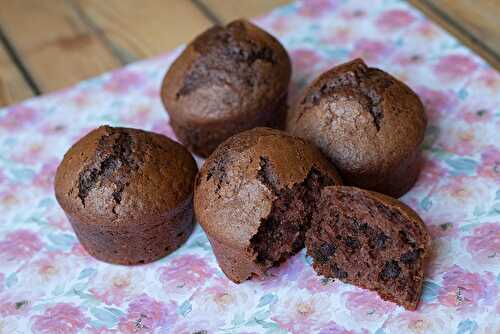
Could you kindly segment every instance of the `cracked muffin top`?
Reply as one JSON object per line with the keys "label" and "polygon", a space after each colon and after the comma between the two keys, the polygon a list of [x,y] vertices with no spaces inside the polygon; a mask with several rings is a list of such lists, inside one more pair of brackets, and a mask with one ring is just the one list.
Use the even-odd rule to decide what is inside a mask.
{"label": "cracked muffin top", "polygon": [[197,37],[183,52],[172,65],[162,84],[162,98],[172,119],[180,123],[192,122],[205,123],[220,119],[230,119],[246,114],[256,114],[275,100],[286,96],[291,73],[291,65],[286,49],[272,36],[247,20],[236,20],[225,26],[214,26]]}
{"label": "cracked muffin top", "polygon": [[[338,169],[346,183],[400,197],[415,180],[418,169],[417,159],[423,139],[427,122],[423,105],[418,97],[408,86],[391,75],[379,69],[368,67],[361,58],[337,66],[319,76],[307,89],[299,102],[289,116],[286,129],[293,134],[313,142],[327,155]],[[412,175],[406,180],[401,180],[403,174]]]}
{"label": "cracked muffin top", "polygon": [[281,194],[312,177],[328,178],[331,184],[341,184],[340,179],[334,168],[317,148],[304,140],[274,129],[261,127],[246,131],[236,135],[223,142],[205,162],[197,177],[194,198],[195,213],[199,223],[210,237],[214,237],[220,241],[235,246],[248,246],[250,240],[257,232],[262,220],[270,215],[273,203]]}
{"label": "cracked muffin top", "polygon": [[56,172],[55,189],[57,200],[66,212],[89,221],[101,224],[110,222],[138,220],[148,217],[155,217],[174,214],[179,205],[191,198],[194,179],[197,171],[196,163],[189,152],[181,145],[160,134],[134,129],[102,126],[89,133],[74,144],[65,155]]}

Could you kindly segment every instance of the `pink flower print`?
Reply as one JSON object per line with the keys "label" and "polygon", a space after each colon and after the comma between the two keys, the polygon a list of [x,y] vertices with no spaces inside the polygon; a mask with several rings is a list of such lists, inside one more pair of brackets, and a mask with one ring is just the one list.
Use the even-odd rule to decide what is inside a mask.
{"label": "pink flower print", "polygon": [[316,65],[320,61],[321,57],[318,53],[313,50],[305,49],[296,49],[291,52],[291,57],[293,65],[293,68],[300,72],[304,71],[305,72],[309,70]]}
{"label": "pink flower print", "polygon": [[293,21],[289,19],[289,18],[288,14],[287,16],[282,16],[274,18],[276,19],[270,20],[266,20],[266,16],[261,20],[259,20],[264,22],[259,22],[259,25],[264,26],[270,27],[271,32],[275,36],[287,31],[290,27],[291,24],[293,24]]}
{"label": "pink flower print", "polygon": [[0,203],[3,205],[4,209],[14,207],[17,203],[21,201],[18,196],[21,192],[21,185],[18,183],[11,182],[4,176],[2,180],[2,175],[0,175],[0,181],[1,181],[0,185],[7,185],[7,187],[2,187],[5,189],[3,190],[0,189]]}
{"label": "pink flower print", "polygon": [[137,267],[131,268],[114,267],[107,270],[99,271],[97,273],[92,279],[92,286],[89,290],[95,297],[97,299],[108,305],[121,305],[126,300],[132,297],[140,295],[143,291],[145,282],[144,271]]}
{"label": "pink flower print", "polygon": [[477,150],[477,145],[478,139],[476,138],[474,128],[470,127],[463,128],[459,127],[454,127],[447,132],[447,136],[448,140],[441,145],[445,150],[456,154],[460,156],[464,156],[471,155]]}
{"label": "pink flower print", "polygon": [[359,57],[364,59],[368,65],[372,65],[371,63],[377,62],[388,56],[393,49],[386,43],[380,41],[362,38],[357,41],[354,46],[353,51],[350,56],[351,58],[355,58]]}
{"label": "pink flower print", "polygon": [[53,214],[55,215],[50,215],[46,217],[48,223],[52,228],[63,231],[71,231],[71,226],[67,220],[63,215],[57,214]]}
{"label": "pink flower print", "polygon": [[348,330],[334,322],[332,322],[323,327],[319,333],[320,334],[367,334],[371,333],[369,331],[365,329],[355,330]]}
{"label": "pink flower print", "polygon": [[396,9],[390,10],[384,12],[377,18],[376,23],[377,27],[379,27],[383,30],[395,30],[407,27],[415,20],[415,17],[409,12],[405,10]]}
{"label": "pink flower print", "polygon": [[416,29],[417,33],[421,35],[424,39],[429,40],[431,40],[439,36],[440,32],[437,28],[436,30],[436,25],[432,22],[428,20],[425,20],[418,25]]}
{"label": "pink flower print", "polygon": [[297,284],[299,288],[304,288],[311,292],[311,293],[324,292],[332,293],[338,290],[339,283],[333,280],[328,279],[317,275],[313,272],[309,271],[303,275],[297,280]]}
{"label": "pink flower print", "polygon": [[426,114],[430,121],[433,122],[443,117],[443,115],[450,114],[450,111],[458,104],[458,100],[456,96],[452,91],[436,90],[431,89],[424,86],[416,87],[416,92],[417,92],[424,105],[426,112]]}
{"label": "pink flower print", "polygon": [[303,256],[302,252],[289,259],[284,263],[279,266],[273,267],[268,270],[265,277],[260,278],[262,285],[266,288],[275,288],[279,287],[288,286],[295,283],[298,279],[301,273],[306,270]]}
{"label": "pink flower print", "polygon": [[21,104],[8,108],[3,117],[0,117],[0,127],[10,130],[14,130],[19,129],[32,123],[36,120],[37,115],[37,111],[33,108],[25,106]]}
{"label": "pink flower print", "polygon": [[353,31],[351,27],[338,27],[333,30],[327,34],[321,40],[322,42],[330,44],[344,44],[349,42],[352,37],[353,33]]}
{"label": "pink flower print", "polygon": [[464,237],[465,238],[461,239],[465,241],[467,250],[469,251],[475,260],[482,261],[493,259],[497,262],[500,257],[500,223],[487,223],[479,226],[474,229],[472,235]]}
{"label": "pink flower print", "polygon": [[158,301],[145,294],[143,294],[131,302],[128,307],[126,315],[120,318],[118,326],[121,333],[154,333],[161,329],[166,329],[171,327],[176,321],[177,317],[176,310],[177,308],[175,303],[171,301],[167,304]]}
{"label": "pink flower print", "polygon": [[184,255],[176,258],[169,262],[168,265],[159,268],[159,279],[163,284],[164,288],[171,291],[176,289],[183,288],[189,289],[197,287],[215,274],[216,270],[209,265],[206,260],[196,255]]}
{"label": "pink flower print", "polygon": [[298,14],[305,17],[314,18],[319,17],[325,14],[334,10],[337,6],[338,1],[334,0],[310,0],[308,1],[299,2]]}
{"label": "pink flower print", "polygon": [[40,133],[41,133],[47,136],[54,135],[63,135],[65,131],[65,125],[61,124],[49,124],[45,123],[47,124],[42,124],[40,128],[39,127]]}
{"label": "pink flower print", "polygon": [[76,256],[87,257],[91,257],[79,242],[74,244],[71,250],[71,254]]}
{"label": "pink flower print", "polygon": [[40,171],[36,175],[33,181],[34,185],[45,190],[50,190],[53,188],[54,182],[55,173],[59,163],[56,159],[43,164]]}
{"label": "pink flower print", "polygon": [[133,127],[143,127],[145,123],[147,124],[150,116],[152,112],[151,106],[144,104],[140,104],[135,107],[121,117],[121,121],[128,124],[128,126]]}
{"label": "pink flower print", "polygon": [[486,123],[492,120],[493,116],[493,113],[491,109],[487,107],[480,107],[468,105],[464,105],[460,110],[458,114],[463,120],[469,124],[478,123]]}
{"label": "pink flower print", "polygon": [[160,96],[160,86],[154,85],[156,86],[146,86],[144,90],[144,95],[150,98],[155,99],[159,96]]}
{"label": "pink flower print", "polygon": [[20,260],[32,257],[35,254],[42,248],[42,242],[38,236],[38,235],[31,231],[27,230],[17,230],[6,235],[4,240],[0,241],[0,254],[8,260]]}
{"label": "pink flower print", "polygon": [[5,276],[4,273],[0,272],[0,294],[3,291],[4,285]]}
{"label": "pink flower print", "polygon": [[500,89],[500,76],[497,70],[487,67],[489,68],[482,68],[480,73],[477,78],[472,84],[476,84],[478,89],[482,89],[492,94],[496,95]]}
{"label": "pink flower print", "polygon": [[30,304],[28,300],[19,295],[14,296],[3,296],[0,302],[0,316],[5,317],[13,315],[17,315],[18,316],[22,314],[26,314],[30,308]]}
{"label": "pink flower print", "polygon": [[93,328],[87,329],[86,333],[93,334],[122,334],[116,329],[110,329],[105,327],[101,327],[99,328]]}
{"label": "pink flower print", "polygon": [[[450,239],[459,236],[459,229],[451,222],[443,222],[436,225],[431,225],[427,224],[427,228],[433,239],[446,237]],[[425,222],[429,223],[429,220]]]}
{"label": "pink flower print", "polygon": [[43,150],[44,146],[40,143],[32,143],[27,146],[25,150],[19,150],[21,151],[16,150],[13,152],[12,159],[17,162],[24,163],[34,163],[41,160],[41,154]]}
{"label": "pink flower print", "polygon": [[352,316],[358,319],[369,320],[377,320],[381,317],[393,311],[398,306],[394,303],[382,300],[375,292],[366,290],[356,289],[356,291],[345,292],[343,296],[346,302],[346,308],[350,311]]}
{"label": "pink flower print", "polygon": [[425,56],[426,55],[416,53],[410,54],[404,52],[397,54],[394,58],[394,62],[404,67],[411,66],[415,65],[420,66],[426,61]]}
{"label": "pink flower print", "polygon": [[457,265],[455,264],[444,274],[442,287],[439,291],[438,298],[441,304],[446,306],[455,308],[458,310],[476,309],[479,303],[487,298],[489,293],[495,295],[494,291],[489,291],[488,281],[478,273],[473,273],[466,271]]}
{"label": "pink flower print", "polygon": [[433,310],[426,310],[420,307],[418,312],[412,312],[406,311],[390,318],[384,323],[383,328],[387,334],[388,333],[452,333],[452,328],[448,327],[449,324],[442,318],[440,313]]}
{"label": "pink flower print", "polygon": [[478,68],[478,64],[467,56],[463,55],[455,54],[446,56],[440,59],[435,67],[436,72],[438,76],[445,80],[451,80],[464,79],[468,77],[473,72]]}
{"label": "pink flower print", "polygon": [[293,334],[316,333],[324,322],[330,321],[332,312],[330,308],[331,306],[329,298],[320,293],[313,295],[308,295],[304,296],[295,292],[284,295],[274,304],[271,307],[272,319],[282,328],[287,330]]}
{"label": "pink flower print", "polygon": [[340,16],[346,20],[353,21],[351,20],[361,19],[367,16],[365,15],[367,14],[365,10],[360,8],[356,8],[354,9],[343,10],[340,14]]}
{"label": "pink flower print", "polygon": [[481,160],[480,164],[477,169],[477,172],[480,176],[492,179],[500,183],[500,149],[492,145],[489,145],[482,151],[481,156]]}
{"label": "pink flower print", "polygon": [[439,161],[429,159],[428,157],[424,157],[423,162],[421,173],[418,180],[418,184],[422,186],[422,188],[430,189],[432,185],[441,179],[448,172],[443,167]]}
{"label": "pink flower print", "polygon": [[104,85],[104,89],[110,92],[119,94],[123,94],[127,93],[131,89],[135,87],[139,87],[144,81],[144,77],[137,73],[127,69],[121,69],[113,72],[110,77],[108,82]]}
{"label": "pink flower print", "polygon": [[80,309],[71,303],[61,303],[46,309],[43,315],[37,315],[31,318],[34,322],[31,328],[35,333],[60,334],[66,334],[77,333],[86,326],[86,319]]}

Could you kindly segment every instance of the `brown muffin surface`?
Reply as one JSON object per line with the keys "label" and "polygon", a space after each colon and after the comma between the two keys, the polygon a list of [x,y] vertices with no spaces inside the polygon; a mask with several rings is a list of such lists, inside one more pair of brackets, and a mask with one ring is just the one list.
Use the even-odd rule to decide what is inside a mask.
{"label": "brown muffin surface", "polygon": [[206,157],[223,141],[234,134],[258,126],[283,127],[286,116],[286,101],[288,86],[291,74],[291,64],[287,53],[281,44],[271,35],[246,20],[236,20],[223,27],[215,26],[201,34],[190,43],[169,69],[163,82],[161,94],[163,102],[170,116],[171,125],[179,139],[191,150],[202,157]]}
{"label": "brown muffin surface", "polygon": [[179,144],[160,134],[133,129],[101,126],[80,139],[69,149],[57,170],[55,182],[56,198],[68,217],[78,238],[86,250],[93,256],[103,261],[122,264],[147,263],[164,256],[176,249],[187,239],[193,229],[192,189],[197,169],[196,163],[189,152]]}
{"label": "brown muffin surface", "polygon": [[307,233],[306,246],[307,252],[313,259],[313,267],[317,273],[329,278],[337,278],[345,282],[376,291],[383,298],[401,305],[410,310],[415,310],[418,304],[422,289],[426,261],[430,251],[430,237],[420,217],[402,202],[381,194],[352,187],[324,187],[313,217],[311,227]]}
{"label": "brown muffin surface", "polygon": [[233,136],[218,147],[214,153],[208,158],[198,174],[195,188],[194,203],[197,220],[207,234],[221,269],[233,281],[239,283],[249,278],[253,275],[262,276],[269,267],[279,264],[300,250],[304,245],[305,232],[309,226],[313,207],[312,203],[318,198],[320,189],[327,185],[340,184],[340,180],[334,168],[317,148],[301,139],[293,137],[280,131],[267,128],[256,128]]}
{"label": "brown muffin surface", "polygon": [[360,58],[338,66],[324,73],[307,88],[303,97],[290,116],[287,125],[287,130],[293,134],[315,143],[331,160],[338,169],[345,183],[351,185],[399,197],[409,190],[416,181],[421,167],[420,159],[421,147],[427,122],[423,106],[417,95],[406,85],[389,74],[378,69],[368,67]]}

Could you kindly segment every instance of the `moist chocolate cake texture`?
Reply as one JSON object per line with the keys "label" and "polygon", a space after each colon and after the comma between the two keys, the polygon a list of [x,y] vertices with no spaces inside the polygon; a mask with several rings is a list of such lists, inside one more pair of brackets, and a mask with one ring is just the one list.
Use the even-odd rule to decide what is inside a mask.
{"label": "moist chocolate cake texture", "polygon": [[267,128],[257,128],[233,136],[218,147],[214,153],[206,160],[197,177],[194,200],[195,212],[198,221],[207,234],[221,269],[233,281],[239,283],[255,275],[260,276],[264,275],[267,269],[282,262],[303,248],[306,231],[309,227],[313,211],[313,203],[318,200],[321,188],[330,185],[340,184],[340,180],[334,168],[317,148],[301,139],[293,137],[283,132]]}
{"label": "moist chocolate cake texture", "polygon": [[430,249],[430,238],[424,224],[415,212],[399,201],[381,194],[352,187],[324,187],[312,218],[311,228],[307,232],[306,246],[308,255],[313,258],[313,266],[317,273],[329,278],[336,278],[342,281],[375,291],[383,298],[401,305],[410,310],[415,310],[420,298],[424,277],[425,265]]}
{"label": "moist chocolate cake texture", "polygon": [[389,74],[379,69],[368,67],[360,58],[337,66],[319,76],[306,90],[300,101],[289,115],[287,130],[294,135],[304,138],[317,145],[339,170],[345,184],[379,192],[395,197],[400,197],[410,189],[416,181],[421,167],[421,147],[427,122],[423,105],[417,95],[406,85]]}
{"label": "moist chocolate cake texture", "polygon": [[90,254],[98,259],[108,262],[122,264],[132,264],[147,263],[164,256],[178,248],[189,236],[193,228],[192,190],[197,169],[196,163],[189,152],[179,144],[160,134],[133,129],[102,126],[92,131],[74,144],[65,155],[56,172],[55,185],[56,198],[66,214],[81,243]]}
{"label": "moist chocolate cake texture", "polygon": [[273,36],[246,20],[236,20],[223,27],[215,25],[194,39],[172,65],[165,76],[162,87],[161,96],[170,118],[171,125],[177,136],[191,151],[206,158],[220,143],[232,135],[259,126],[284,127],[287,108],[286,101],[291,72],[290,60],[285,49]]}

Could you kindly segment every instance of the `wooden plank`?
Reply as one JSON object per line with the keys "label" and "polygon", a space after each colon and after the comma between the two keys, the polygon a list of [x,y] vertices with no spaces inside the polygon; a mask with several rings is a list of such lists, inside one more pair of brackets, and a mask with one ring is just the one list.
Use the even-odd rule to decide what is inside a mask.
{"label": "wooden plank", "polygon": [[264,14],[276,7],[290,3],[292,0],[263,0],[241,1],[217,0],[196,0],[214,14],[223,24],[239,18],[250,18]]}
{"label": "wooden plank", "polygon": [[212,25],[212,22],[189,1],[185,0],[146,0],[142,1],[130,0],[74,0],[88,18],[90,22],[102,32],[112,44],[115,51],[119,54],[121,59],[127,62],[146,57],[150,57],[163,53],[191,40],[197,35]]}
{"label": "wooden plank", "polygon": [[4,47],[0,44],[0,107],[6,106],[33,96],[33,92],[22,76],[20,71],[11,59]]}
{"label": "wooden plank", "polygon": [[92,32],[73,9],[67,1],[61,0],[40,1],[22,0],[0,0],[0,23],[4,33],[12,43],[23,62],[42,92],[46,92],[61,88],[119,66],[120,62],[110,51],[98,36]]}
{"label": "wooden plank", "polygon": [[494,67],[500,70],[500,1],[484,0],[409,0],[412,5],[419,9],[432,20],[439,24],[446,30],[455,36],[463,43],[472,49],[481,56]]}

